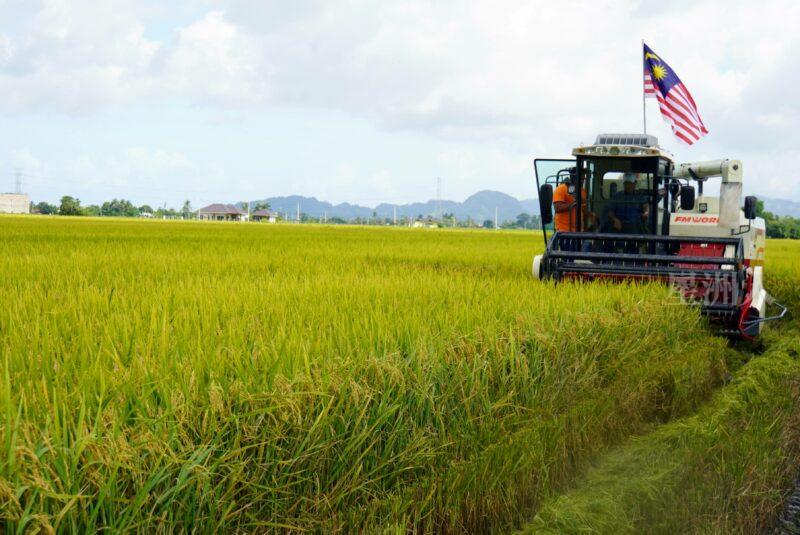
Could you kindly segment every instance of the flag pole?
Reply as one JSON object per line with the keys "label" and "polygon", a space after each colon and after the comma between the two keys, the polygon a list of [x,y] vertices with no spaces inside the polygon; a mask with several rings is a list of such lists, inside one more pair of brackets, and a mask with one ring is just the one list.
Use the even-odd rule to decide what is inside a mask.
{"label": "flag pole", "polygon": [[[642,71],[642,84],[643,82],[642,91],[642,102],[643,124],[643,132],[646,136],[647,133],[646,116],[646,101],[645,97],[646,95],[645,91],[646,87],[645,86],[644,71]],[[640,59],[642,59],[642,66],[644,66],[643,56],[644,52],[644,41],[642,38],[641,42],[640,55]]]}

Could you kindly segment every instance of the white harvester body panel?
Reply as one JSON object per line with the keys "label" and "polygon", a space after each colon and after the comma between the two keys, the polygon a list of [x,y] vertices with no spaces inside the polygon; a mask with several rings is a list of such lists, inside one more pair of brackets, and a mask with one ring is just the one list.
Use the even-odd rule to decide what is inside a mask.
{"label": "white harvester body panel", "polygon": [[[656,137],[637,134],[601,134],[594,144],[575,148],[571,168],[568,160],[535,159],[540,198],[552,200],[554,187],[566,183],[570,185],[570,194],[577,191],[580,195],[570,210],[583,215],[566,231],[563,227],[548,239],[545,231],[546,252],[533,258],[533,276],[541,279],[616,280],[661,280],[680,286],[684,297],[701,301],[704,311],[740,335],[751,338],[759,333],[763,322],[783,317],[786,309],[772,300],[763,286],[766,235],[765,220],[756,216],[756,198],[743,198],[743,166],[740,160],[724,159],[675,165],[671,154],[658,146]],[[543,222],[553,222],[551,202],[540,202]],[[707,179],[720,178],[718,196],[709,195]],[[631,221],[630,210],[638,202],[642,222]],[[775,304],[783,311],[767,318],[767,306]],[[540,174],[539,161],[545,171],[549,164],[554,171]],[[694,198],[695,182],[701,194]],[[563,213],[566,209],[562,205],[555,208]]]}

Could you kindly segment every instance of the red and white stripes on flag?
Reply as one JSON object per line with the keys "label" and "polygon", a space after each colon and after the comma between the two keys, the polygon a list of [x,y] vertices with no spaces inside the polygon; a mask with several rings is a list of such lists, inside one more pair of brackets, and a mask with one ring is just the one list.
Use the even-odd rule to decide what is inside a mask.
{"label": "red and white stripes on flag", "polygon": [[700,116],[695,102],[690,93],[672,69],[644,44],[644,97],[657,98],[662,116],[670,126],[675,136],[684,143],[691,145],[709,133]]}
{"label": "red and white stripes on flag", "polygon": [[644,93],[646,98],[655,98],[656,93],[657,89],[646,67],[645,66],[644,79]]}
{"label": "red and white stripes on flag", "polygon": [[675,136],[684,143],[691,145],[709,133],[698,113],[696,105],[691,95],[682,83],[673,86],[665,97],[659,92],[657,86],[653,86],[652,93],[648,93],[647,85],[645,88],[645,96],[657,98],[662,116],[670,126]]}

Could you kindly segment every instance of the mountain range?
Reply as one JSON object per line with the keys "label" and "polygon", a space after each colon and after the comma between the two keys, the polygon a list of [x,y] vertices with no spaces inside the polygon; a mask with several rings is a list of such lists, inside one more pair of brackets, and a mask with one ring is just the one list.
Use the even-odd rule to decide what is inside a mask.
{"label": "mountain range", "polygon": [[796,218],[800,218],[800,202],[796,201],[766,197],[757,195],[758,198],[763,201],[765,210],[769,211],[778,216],[791,216]]}
{"label": "mountain range", "polygon": [[[294,218],[299,207],[300,212],[313,217],[340,217],[344,219],[366,218],[370,217],[393,218],[396,212],[398,218],[413,217],[439,216],[439,203],[435,200],[406,204],[381,203],[375,207],[371,207],[348,203],[334,204],[311,197],[293,195],[291,196],[266,198],[260,201],[253,201],[251,205],[267,202],[272,210],[287,214],[290,219]],[[534,199],[519,200],[502,192],[485,190],[470,196],[462,202],[447,200],[441,200],[441,213],[451,213],[461,220],[470,218],[478,223],[488,219],[495,220],[495,209],[500,222],[514,220],[521,213],[538,214],[538,202]]]}
{"label": "mountain range", "polygon": [[[334,204],[311,197],[294,195],[281,197],[272,197],[251,203],[268,202],[272,210],[287,214],[290,219],[295,218],[299,203],[300,212],[313,217],[339,217],[347,220],[372,217],[393,218],[395,209],[397,218],[439,216],[439,203],[435,200],[405,204],[382,203],[374,207],[346,203]],[[536,215],[539,211],[537,199],[526,199],[520,200],[499,191],[483,190],[472,195],[462,202],[447,200],[441,200],[441,213],[453,213],[460,221],[470,218],[474,221],[494,220],[496,208],[499,222],[514,220],[521,213]],[[765,209],[777,215],[787,215],[800,218],[800,202],[759,196],[765,202]]]}

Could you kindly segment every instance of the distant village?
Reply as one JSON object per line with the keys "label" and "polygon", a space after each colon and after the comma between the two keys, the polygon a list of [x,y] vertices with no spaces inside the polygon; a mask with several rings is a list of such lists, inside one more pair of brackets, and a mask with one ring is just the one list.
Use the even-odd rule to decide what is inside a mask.
{"label": "distant village", "polygon": [[457,218],[453,213],[429,214],[419,214],[414,217],[408,216],[380,217],[375,213],[371,216],[346,219],[338,216],[312,216],[301,211],[299,204],[296,212],[272,210],[267,202],[213,203],[195,210],[187,199],[180,209],[162,207],[153,207],[146,204],[138,206],[126,199],[115,199],[99,204],[82,205],[80,199],[70,196],[63,196],[57,206],[44,201],[33,203],[27,193],[1,193],[0,198],[0,213],[102,217],[126,217],[130,218],[227,222],[275,223],[279,222],[403,226],[418,228],[442,228],[446,227],[503,229],[540,229],[539,217],[521,212],[515,219],[500,221],[497,216],[493,219],[475,220],[471,218]]}

